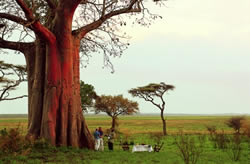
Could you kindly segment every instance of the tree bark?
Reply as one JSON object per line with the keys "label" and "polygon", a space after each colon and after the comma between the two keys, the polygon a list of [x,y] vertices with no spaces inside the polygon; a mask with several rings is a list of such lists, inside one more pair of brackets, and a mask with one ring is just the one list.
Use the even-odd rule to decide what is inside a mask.
{"label": "tree bark", "polygon": [[112,127],[111,128],[115,130],[116,126],[117,117],[112,117]]}
{"label": "tree bark", "polygon": [[[27,68],[28,72],[28,91],[29,95],[28,102],[28,137],[40,138],[39,137],[47,139],[52,145],[61,146],[86,147],[92,149],[94,148],[94,142],[91,134],[88,128],[81,109],[79,69],[79,52],[80,40],[72,35],[71,32],[72,17],[73,17],[72,11],[62,10],[63,11],[58,11],[50,30],[54,33],[56,38],[55,42],[48,43],[41,39],[36,39],[34,53],[26,55]],[[65,19],[59,19],[63,17]]]}
{"label": "tree bark", "polygon": [[164,117],[164,110],[161,110],[161,116],[163,127],[163,135],[167,135],[166,126],[166,121]]}

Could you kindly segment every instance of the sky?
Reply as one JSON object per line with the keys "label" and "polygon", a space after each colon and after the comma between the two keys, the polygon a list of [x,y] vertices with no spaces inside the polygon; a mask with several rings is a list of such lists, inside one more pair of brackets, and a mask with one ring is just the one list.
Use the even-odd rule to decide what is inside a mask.
{"label": "sky", "polygon": [[[164,113],[195,114],[223,114],[227,113],[250,114],[250,35],[250,12],[249,8],[250,4],[250,0],[241,0],[237,1],[233,0],[168,0],[167,7],[157,8],[152,7],[153,11],[157,12],[164,17],[158,20],[148,28],[137,26],[129,26],[124,29],[131,36],[129,48],[124,53],[121,57],[111,58],[113,64],[116,72],[112,74],[110,68],[103,68],[103,58],[102,54],[93,54],[86,68],[81,68],[80,73],[81,80],[93,85],[97,94],[114,95],[123,94],[124,97],[139,102],[140,113],[159,113],[159,109],[148,102],[133,97],[128,94],[128,89],[146,85],[150,83],[158,83],[163,82],[176,86],[175,90],[168,92],[165,97],[167,105]],[[12,101],[0,102],[0,114],[15,113],[27,113],[27,99],[23,99]],[[24,60],[22,56],[9,57],[8,55],[0,56],[0,60],[24,63]],[[14,94],[19,94],[26,93],[27,87],[24,83]]]}

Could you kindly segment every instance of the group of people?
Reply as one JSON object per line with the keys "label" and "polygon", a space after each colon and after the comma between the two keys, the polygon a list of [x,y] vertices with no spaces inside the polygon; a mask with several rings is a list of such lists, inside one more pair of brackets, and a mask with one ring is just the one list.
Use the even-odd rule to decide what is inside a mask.
{"label": "group of people", "polygon": [[[99,128],[95,130],[94,134],[95,144],[95,150],[98,151],[103,151],[104,149],[104,143],[103,139],[104,135],[103,131],[101,127],[99,127]],[[109,150],[113,150],[114,139],[115,137],[115,132],[113,128],[111,128],[106,136],[108,137],[108,146]]]}

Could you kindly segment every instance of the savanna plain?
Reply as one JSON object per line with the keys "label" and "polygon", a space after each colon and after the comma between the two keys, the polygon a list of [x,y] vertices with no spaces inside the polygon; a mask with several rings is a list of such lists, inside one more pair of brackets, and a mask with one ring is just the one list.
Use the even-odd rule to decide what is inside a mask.
{"label": "savanna plain", "polygon": [[[250,116],[245,116],[239,134],[231,127],[226,124],[233,116],[193,116],[189,115],[179,116],[166,116],[167,124],[167,136],[162,136],[162,123],[159,115],[141,115],[125,116],[119,117],[116,133],[116,137],[113,151],[109,151],[107,147],[107,137],[104,137],[104,146],[105,148],[103,152],[84,149],[80,149],[69,147],[54,147],[50,145],[45,141],[41,139],[32,143],[25,141],[25,137],[27,126],[27,115],[0,115],[0,163],[70,163],[103,164],[115,163],[142,164],[146,163],[183,164],[250,164],[250,138],[249,134],[250,130],[249,126],[250,120]],[[110,117],[103,115],[85,115],[88,126],[92,133],[97,127],[102,127],[105,133],[111,126],[111,121]],[[132,147],[139,144],[152,145],[152,147],[160,147],[159,152],[132,152]],[[124,143],[128,145],[129,150],[123,150]]]}

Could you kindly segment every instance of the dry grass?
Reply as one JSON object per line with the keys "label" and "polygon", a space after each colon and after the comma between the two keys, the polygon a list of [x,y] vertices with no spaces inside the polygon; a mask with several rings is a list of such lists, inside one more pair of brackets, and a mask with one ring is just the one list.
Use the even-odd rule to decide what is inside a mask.
{"label": "dry grass", "polygon": [[[169,134],[176,134],[182,129],[185,133],[192,134],[203,134],[208,133],[206,127],[207,126],[212,125],[217,127],[217,129],[223,129],[225,133],[233,133],[233,130],[225,125],[226,120],[231,116],[167,116],[167,130]],[[124,116],[119,118],[119,131],[126,134],[131,135],[136,134],[140,134],[157,133],[162,132],[162,122],[159,116]],[[100,126],[105,130],[109,129],[111,126],[111,118],[107,116],[100,116],[86,116],[86,120],[89,128],[92,132],[96,128]],[[0,129],[7,128],[14,128],[18,127],[26,134],[27,128],[27,118],[0,118]],[[246,124],[249,124],[250,119],[249,115],[246,119]]]}

